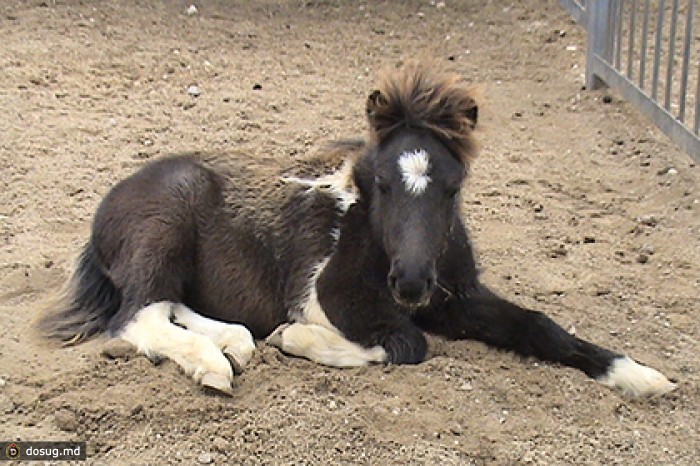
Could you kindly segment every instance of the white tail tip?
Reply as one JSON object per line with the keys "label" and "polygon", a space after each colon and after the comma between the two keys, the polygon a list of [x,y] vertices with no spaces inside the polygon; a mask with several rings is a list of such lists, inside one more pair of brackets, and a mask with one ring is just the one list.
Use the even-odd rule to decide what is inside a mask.
{"label": "white tail tip", "polygon": [[600,383],[620,389],[625,394],[636,397],[643,397],[663,395],[676,389],[677,385],[669,380],[662,374],[656,370],[638,363],[629,357],[624,356],[614,360],[608,370],[607,374],[597,379]]}

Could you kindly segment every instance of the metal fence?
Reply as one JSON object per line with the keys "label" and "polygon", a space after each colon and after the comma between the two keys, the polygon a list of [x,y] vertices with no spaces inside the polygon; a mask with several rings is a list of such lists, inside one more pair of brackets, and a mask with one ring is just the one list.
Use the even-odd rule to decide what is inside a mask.
{"label": "metal fence", "polygon": [[586,89],[594,89],[609,86],[621,93],[624,97],[652,119],[659,128],[700,163],[700,41],[693,33],[693,27],[698,9],[694,0],[560,0],[560,4],[570,12],[576,21],[587,29],[588,39],[586,74]]}

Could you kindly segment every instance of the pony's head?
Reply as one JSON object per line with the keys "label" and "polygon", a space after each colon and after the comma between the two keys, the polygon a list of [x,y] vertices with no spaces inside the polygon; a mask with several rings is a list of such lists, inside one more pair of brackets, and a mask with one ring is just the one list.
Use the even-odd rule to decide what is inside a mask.
{"label": "pony's head", "polygon": [[354,174],[362,196],[369,204],[373,236],[382,246],[389,260],[388,285],[396,302],[411,309],[428,304],[437,283],[437,263],[447,243],[450,232],[458,216],[461,187],[466,175],[469,161],[477,152],[472,133],[476,125],[478,109],[471,90],[462,83],[457,75],[436,73],[426,66],[411,65],[386,77],[368,98],[367,111],[370,128],[371,151],[358,165]]}

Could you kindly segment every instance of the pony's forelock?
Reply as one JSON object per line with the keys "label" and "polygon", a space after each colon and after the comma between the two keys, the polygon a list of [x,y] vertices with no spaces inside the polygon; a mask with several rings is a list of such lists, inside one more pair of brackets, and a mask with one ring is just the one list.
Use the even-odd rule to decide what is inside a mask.
{"label": "pony's forelock", "polygon": [[379,83],[378,90],[371,95],[367,104],[367,110],[370,126],[370,141],[379,145],[396,130],[402,127],[428,130],[442,140],[462,163],[467,164],[477,155],[477,145],[472,133],[476,125],[477,105],[474,96],[476,92],[474,88],[465,84],[457,74],[436,71],[434,64],[412,63],[397,71],[393,70],[384,74]]}

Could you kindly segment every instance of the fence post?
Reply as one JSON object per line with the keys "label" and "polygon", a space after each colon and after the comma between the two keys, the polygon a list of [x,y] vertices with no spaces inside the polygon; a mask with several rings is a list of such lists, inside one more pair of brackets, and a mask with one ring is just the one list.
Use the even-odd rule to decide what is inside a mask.
{"label": "fence post", "polygon": [[586,3],[588,22],[587,26],[589,43],[587,49],[586,82],[586,90],[592,90],[607,87],[607,84],[594,73],[595,67],[594,62],[597,56],[608,62],[612,61],[612,36],[613,25],[612,22],[613,17],[611,7],[612,0],[593,0]]}

